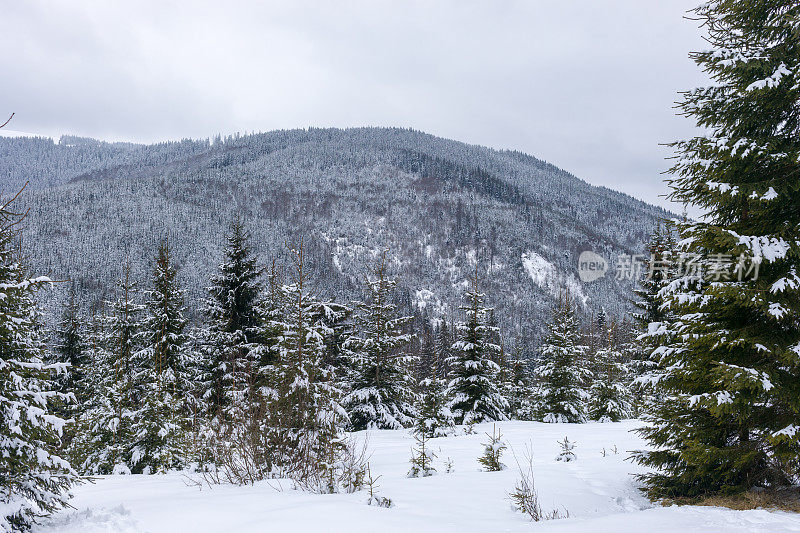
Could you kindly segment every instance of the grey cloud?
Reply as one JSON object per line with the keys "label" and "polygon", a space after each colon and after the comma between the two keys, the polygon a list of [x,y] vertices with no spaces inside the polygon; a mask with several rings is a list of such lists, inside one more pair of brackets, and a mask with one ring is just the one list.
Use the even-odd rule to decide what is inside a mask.
{"label": "grey cloud", "polygon": [[682,18],[692,1],[643,2],[639,0],[501,2],[479,1],[233,2],[52,3],[0,1],[5,29],[0,35],[1,109],[17,112],[13,129],[52,135],[72,133],[112,140],[151,141],[245,131],[314,126],[393,125],[411,127],[467,142],[521,150],[559,165],[587,181],[617,189],[654,203],[666,205],[661,173],[668,166],[661,143],[692,135],[692,124],[674,116],[671,107],[679,92],[704,81],[686,53],[703,46],[696,24]]}

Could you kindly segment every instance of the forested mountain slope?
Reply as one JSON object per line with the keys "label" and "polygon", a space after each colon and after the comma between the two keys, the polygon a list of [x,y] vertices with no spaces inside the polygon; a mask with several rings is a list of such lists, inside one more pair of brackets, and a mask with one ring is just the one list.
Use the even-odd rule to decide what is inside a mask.
{"label": "forested mountain slope", "polygon": [[[221,260],[224,236],[235,213],[239,215],[252,233],[254,245],[265,265],[273,258],[282,263],[285,243],[304,239],[319,293],[344,301],[359,296],[360,282],[382,250],[388,250],[400,302],[433,318],[456,315],[466,281],[477,265],[489,305],[494,306],[509,343],[528,345],[539,334],[552,302],[564,286],[584,301],[586,317],[601,307],[618,316],[626,310],[631,283],[614,279],[613,272],[604,279],[581,285],[576,276],[577,251],[590,248],[608,258],[624,253],[641,253],[657,219],[669,213],[612,190],[591,186],[553,165],[524,154],[473,146],[405,129],[362,128],[279,131],[220,139],[139,145],[62,136],[59,142],[38,138],[0,138],[0,186],[6,195],[30,181],[22,200],[29,212],[23,234],[26,252],[39,271],[59,279],[74,278],[88,309],[105,299],[127,260],[144,285],[158,241],[166,236],[172,244],[191,312],[196,314],[209,278]],[[63,291],[53,289],[45,304],[52,309]]]}

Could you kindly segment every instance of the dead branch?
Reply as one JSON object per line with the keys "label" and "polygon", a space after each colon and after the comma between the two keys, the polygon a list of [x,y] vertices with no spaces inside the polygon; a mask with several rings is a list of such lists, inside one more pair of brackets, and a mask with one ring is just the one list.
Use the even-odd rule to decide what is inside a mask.
{"label": "dead branch", "polygon": [[2,128],[6,126],[11,120],[14,116],[16,114],[12,112],[11,116],[1,125],[0,124],[0,128]]}

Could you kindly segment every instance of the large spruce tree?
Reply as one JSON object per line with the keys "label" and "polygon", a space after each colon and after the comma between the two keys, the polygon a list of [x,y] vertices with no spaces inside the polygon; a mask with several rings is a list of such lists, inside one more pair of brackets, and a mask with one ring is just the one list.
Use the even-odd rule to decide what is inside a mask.
{"label": "large spruce tree", "polygon": [[78,431],[70,447],[72,460],[82,472],[94,474],[126,473],[135,472],[143,456],[135,450],[137,440],[134,426],[141,416],[141,408],[146,391],[142,351],[144,340],[142,325],[144,306],[138,302],[139,292],[137,285],[131,278],[131,267],[126,263],[118,283],[116,300],[108,303],[110,313],[102,318],[89,340],[89,352],[92,358],[92,395],[85,410],[80,417]]}
{"label": "large spruce tree", "polygon": [[592,362],[592,381],[589,391],[588,415],[590,419],[605,422],[614,422],[631,417],[632,412],[632,404],[627,371],[619,351],[613,346],[611,338],[611,330],[607,329],[607,340],[594,351]]}
{"label": "large spruce tree", "polygon": [[207,363],[205,379],[205,397],[210,415],[215,418],[227,418],[237,404],[242,405],[247,399],[249,387],[252,383],[253,359],[256,355],[251,351],[258,346],[258,337],[263,325],[259,308],[262,285],[260,279],[263,272],[252,253],[249,243],[249,235],[237,217],[233,222],[227,241],[226,259],[219,267],[219,274],[213,278],[206,306],[206,315],[209,321],[204,341]]}
{"label": "large spruce tree", "polygon": [[674,144],[680,158],[672,169],[673,199],[700,207],[705,213],[702,221],[680,224],[683,250],[701,270],[688,268],[664,290],[667,307],[676,315],[668,342],[657,350],[660,373],[658,382],[666,398],[642,432],[654,449],[637,455],[640,462],[657,470],[644,477],[651,497],[691,497],[712,493],[744,490],[756,486],[785,484],[797,479],[800,450],[800,243],[800,5],[796,0],[711,1],[694,10],[704,23],[712,49],[693,54],[694,61],[713,79],[712,85],[687,92],[680,106],[707,134]]}
{"label": "large spruce tree", "polygon": [[342,402],[349,414],[352,429],[356,431],[367,429],[399,429],[409,426],[413,421],[415,414],[414,402],[415,396],[411,388],[411,357],[402,351],[412,338],[402,327],[412,318],[397,316],[396,305],[391,303],[391,294],[396,283],[386,277],[386,262],[384,254],[376,271],[376,279],[365,281],[365,301],[357,303],[355,318],[359,330],[348,341],[346,345],[353,355],[355,374],[352,389]]}
{"label": "large spruce tree", "polygon": [[316,300],[310,285],[306,268],[305,249],[302,240],[296,248],[288,248],[293,263],[289,283],[282,287],[284,305],[281,342],[273,376],[276,392],[269,404],[269,439],[272,445],[271,455],[276,466],[294,478],[304,480],[315,475],[311,472],[336,466],[326,463],[326,455],[339,438],[347,419],[347,414],[340,404],[341,390],[336,381],[335,369],[326,358],[326,340],[333,332],[328,323],[336,320],[336,316],[330,316],[326,309],[335,314],[342,311],[340,306],[328,306]]}
{"label": "large spruce tree", "polygon": [[143,325],[145,349],[138,355],[142,366],[138,379],[142,381],[143,397],[141,411],[134,421],[135,451],[138,467],[149,473],[161,472],[183,465],[186,460],[186,421],[189,415],[187,407],[187,391],[188,387],[184,345],[186,341],[184,331],[186,324],[183,314],[183,292],[177,285],[177,270],[172,264],[168,244],[164,239],[159,246],[153,270],[152,288],[147,293],[146,308],[148,313]]}
{"label": "large spruce tree", "polygon": [[540,381],[537,400],[538,418],[545,422],[556,423],[583,423],[587,418],[586,408],[589,397],[586,389],[592,373],[586,368],[585,354],[588,348],[581,344],[579,331],[574,309],[568,294],[561,297],[553,312],[553,317],[541,353],[543,364],[536,368],[535,373]]}
{"label": "large spruce tree", "polygon": [[56,454],[65,421],[51,412],[54,402],[62,405],[74,399],[69,392],[57,392],[54,376],[67,370],[67,363],[44,364],[48,357],[36,326],[38,320],[33,291],[51,281],[46,278],[31,278],[17,260],[14,243],[17,237],[16,228],[22,217],[11,210],[13,199],[0,204],[0,531],[16,531],[27,529],[37,518],[66,506],[70,488],[77,480],[77,474],[67,462]]}
{"label": "large spruce tree", "polygon": [[466,305],[461,308],[465,315],[465,321],[457,324],[458,340],[452,345],[452,354],[448,360],[450,371],[450,380],[446,393],[448,400],[448,406],[458,424],[468,424],[501,420],[506,420],[509,407],[507,401],[500,392],[497,377],[500,369],[495,360],[501,348],[491,340],[498,328],[490,325],[491,309],[484,306],[485,295],[478,290],[477,265],[470,289],[465,294]]}
{"label": "large spruce tree", "polygon": [[669,221],[663,225],[659,223],[650,238],[648,246],[649,256],[634,293],[637,298],[632,302],[636,310],[632,315],[633,321],[633,338],[625,347],[625,354],[628,358],[627,369],[631,376],[631,389],[634,413],[638,415],[651,411],[660,401],[662,394],[656,390],[652,379],[657,371],[657,359],[652,356],[654,350],[667,339],[668,325],[674,317],[673,313],[664,306],[665,301],[662,291],[675,276],[678,256],[676,251],[673,224]]}

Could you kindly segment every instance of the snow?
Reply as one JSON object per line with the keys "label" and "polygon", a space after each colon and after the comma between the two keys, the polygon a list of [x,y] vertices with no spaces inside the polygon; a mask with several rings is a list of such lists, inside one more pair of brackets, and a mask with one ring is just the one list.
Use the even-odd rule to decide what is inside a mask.
{"label": "snow", "polygon": [[[48,138],[55,142],[56,142],[56,138],[51,136],[33,133],[11,130],[3,127],[0,131],[0,137],[13,138],[27,137],[30,138]],[[0,122],[1,125],[5,119],[4,117]]]}
{"label": "snow", "polygon": [[432,317],[436,318],[447,314],[447,305],[438,298],[432,290],[424,288],[415,291],[414,296],[413,305],[420,310],[427,309]]}
{"label": "snow", "polygon": [[[483,472],[476,459],[482,455],[493,424],[477,424],[474,434],[438,438],[428,441],[437,473],[430,477],[407,478],[413,438],[407,431],[374,431],[355,433],[357,439],[367,439],[371,454],[370,465],[373,476],[380,475],[378,495],[392,499],[391,509],[366,505],[367,493],[320,495],[291,491],[289,482],[276,480],[251,486],[197,485],[190,480],[200,478],[189,474],[107,476],[75,488],[74,509],[64,510],[33,530],[38,533],[121,532],[250,532],[273,531],[314,532],[518,532],[541,531],[605,533],[622,531],[673,532],[776,532],[800,531],[800,515],[762,510],[739,511],[710,507],[656,507],[643,497],[632,474],[643,472],[642,468],[625,460],[629,451],[643,447],[643,442],[630,432],[641,422],[570,424],[550,424],[512,421],[495,424],[509,448],[501,458],[510,468],[497,472]],[[514,453],[521,461],[527,444],[533,443],[535,481],[543,510],[568,510],[570,518],[534,524],[512,509],[507,495],[519,478]],[[560,448],[557,442],[566,436],[575,444],[576,460],[568,463],[556,461]],[[453,462],[454,472],[446,473],[446,462]],[[611,453],[615,445],[620,454]]]}
{"label": "snow", "polygon": [[791,246],[782,238],[767,236],[748,236],[740,235],[731,230],[727,230],[731,235],[738,239],[738,244],[747,246],[752,253],[754,262],[761,262],[762,258],[769,262],[771,262],[782,259],[786,256]]}
{"label": "snow", "polygon": [[556,277],[556,270],[554,265],[538,254],[532,251],[528,251],[522,255],[522,261],[523,267],[534,283],[538,286],[544,288]]}
{"label": "snow", "polygon": [[571,296],[581,302],[585,308],[588,298],[584,293],[580,283],[573,275],[560,275],[553,264],[540,255],[533,251],[528,251],[522,254],[521,259],[523,268],[535,285],[550,292],[554,297],[561,297],[560,293],[565,284]]}
{"label": "snow", "polygon": [[788,69],[784,63],[781,63],[774,73],[770,76],[764,79],[755,81],[746,87],[745,92],[766,88],[772,88],[777,86],[785,76],[792,76],[792,71]]}

